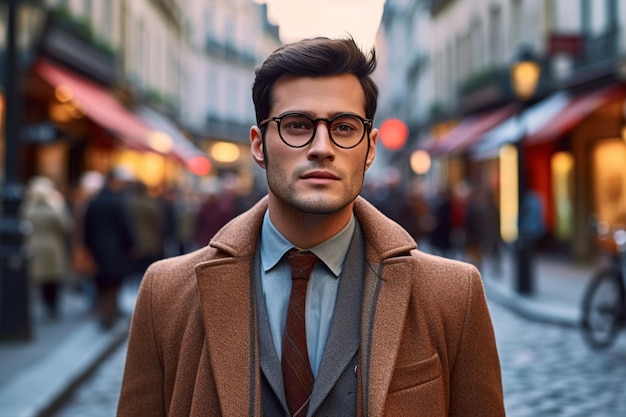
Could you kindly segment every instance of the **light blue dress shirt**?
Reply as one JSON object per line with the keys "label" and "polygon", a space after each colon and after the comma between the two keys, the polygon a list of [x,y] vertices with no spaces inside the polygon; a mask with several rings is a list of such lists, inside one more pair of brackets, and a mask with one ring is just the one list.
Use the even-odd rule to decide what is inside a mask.
{"label": "light blue dress shirt", "polygon": [[[305,318],[309,358],[313,374],[317,374],[326,343],[333,314],[342,269],[355,226],[354,215],[345,228],[330,239],[309,249],[323,262],[317,262],[308,282]],[[262,227],[260,244],[262,289],[267,308],[270,328],[275,348],[280,360],[282,353],[282,340],[291,288],[290,268],[287,260],[283,258],[284,254],[294,247],[275,227],[270,220],[268,211],[265,213]]]}

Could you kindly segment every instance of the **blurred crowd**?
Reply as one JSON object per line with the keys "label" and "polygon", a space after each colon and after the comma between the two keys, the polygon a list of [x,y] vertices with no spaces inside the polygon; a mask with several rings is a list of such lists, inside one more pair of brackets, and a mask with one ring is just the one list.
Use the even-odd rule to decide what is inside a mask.
{"label": "blurred crowd", "polygon": [[[29,181],[21,212],[27,225],[28,275],[45,307],[47,318],[58,319],[62,290],[79,291],[86,297],[104,328],[110,328],[119,317],[118,298],[121,286],[126,279],[140,280],[149,265],[159,259],[183,254],[206,245],[214,234],[230,220],[247,209],[260,198],[260,194],[247,194],[240,192],[233,178],[217,179],[195,190],[185,190],[178,188],[149,187],[134,178],[131,171],[121,166],[106,174],[92,171],[84,173],[78,185],[69,192],[62,192],[50,178],[38,175]],[[362,194],[385,214],[403,226],[414,238],[422,250],[443,256],[471,262],[482,270],[487,258],[497,274],[501,266],[500,250],[499,213],[493,194],[487,189],[473,189],[464,181],[452,189],[427,190],[418,184],[404,186],[399,175],[388,175],[366,183]]]}
{"label": "blurred crowd", "polygon": [[260,196],[240,193],[235,181],[218,179],[197,190],[185,190],[175,187],[149,187],[134,177],[132,171],[121,165],[105,174],[93,171],[85,172],[75,189],[64,191],[48,177],[38,176],[29,179],[20,213],[26,226],[27,274],[36,296],[42,300],[47,319],[59,320],[63,291],[75,291],[83,294],[103,328],[109,329],[122,315],[118,306],[119,291],[125,280],[140,279],[149,265],[159,259],[184,254],[207,244],[216,231],[255,202]]}
{"label": "blurred crowd", "polygon": [[488,259],[497,275],[501,270],[501,259],[500,252],[502,245],[499,227],[499,211],[493,193],[488,189],[473,188],[464,181],[453,188],[427,189],[418,182],[407,187],[402,185],[399,176],[392,173],[376,181],[371,181],[366,184],[362,194],[380,210],[389,217],[403,226],[417,242],[420,249],[437,255],[470,262],[483,271]]}

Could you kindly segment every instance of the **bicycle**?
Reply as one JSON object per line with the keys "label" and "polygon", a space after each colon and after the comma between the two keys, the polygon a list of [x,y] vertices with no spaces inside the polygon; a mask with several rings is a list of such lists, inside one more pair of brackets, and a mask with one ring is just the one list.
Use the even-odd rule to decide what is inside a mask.
{"label": "bicycle", "polygon": [[596,273],[588,285],[583,296],[581,325],[584,338],[590,347],[597,350],[606,349],[614,344],[621,328],[626,327],[626,230],[622,227],[612,230],[605,226],[598,236],[598,243],[611,254],[611,263]]}

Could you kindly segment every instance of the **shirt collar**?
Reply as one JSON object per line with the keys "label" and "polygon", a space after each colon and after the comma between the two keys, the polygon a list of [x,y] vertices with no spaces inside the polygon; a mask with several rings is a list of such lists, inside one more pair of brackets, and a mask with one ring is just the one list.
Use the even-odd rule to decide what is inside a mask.
{"label": "shirt collar", "polygon": [[[313,253],[323,262],[336,277],[340,275],[342,268],[355,227],[355,222],[354,215],[352,215],[349,222],[339,233],[327,240],[309,249]],[[285,238],[272,223],[269,217],[269,211],[266,211],[263,221],[260,246],[262,269],[267,272],[275,266],[281,260],[285,253],[295,246]]]}

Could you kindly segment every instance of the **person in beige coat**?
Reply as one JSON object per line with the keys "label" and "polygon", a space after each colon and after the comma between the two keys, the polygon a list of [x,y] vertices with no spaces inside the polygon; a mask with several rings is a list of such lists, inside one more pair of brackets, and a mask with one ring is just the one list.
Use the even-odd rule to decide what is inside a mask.
{"label": "person in beige coat", "polygon": [[22,219],[27,222],[28,230],[25,243],[28,253],[27,273],[31,283],[39,289],[47,318],[54,320],[60,316],[60,295],[62,286],[66,281],[69,274],[69,237],[74,224],[64,198],[50,178],[43,176],[35,176],[29,180],[26,197],[21,210]]}
{"label": "person in beige coat", "polygon": [[[408,233],[359,196],[365,172],[374,161],[378,131],[372,126],[378,91],[370,76],[375,67],[375,53],[364,54],[351,39],[315,38],[279,47],[256,71],[253,94],[258,124],[250,129],[251,150],[255,162],[266,171],[269,190],[266,197],[222,228],[205,247],[189,254],[157,262],[148,269],[142,282],[132,320],[124,375],[117,416],[444,416],[499,417],[505,415],[499,361],[491,320],[479,272],[472,265],[429,255],[419,251]],[[293,249],[314,253],[318,259],[308,280],[305,311],[307,358],[315,381],[303,405],[294,412],[287,392],[294,383],[281,372],[283,333],[292,284],[284,254]]]}

